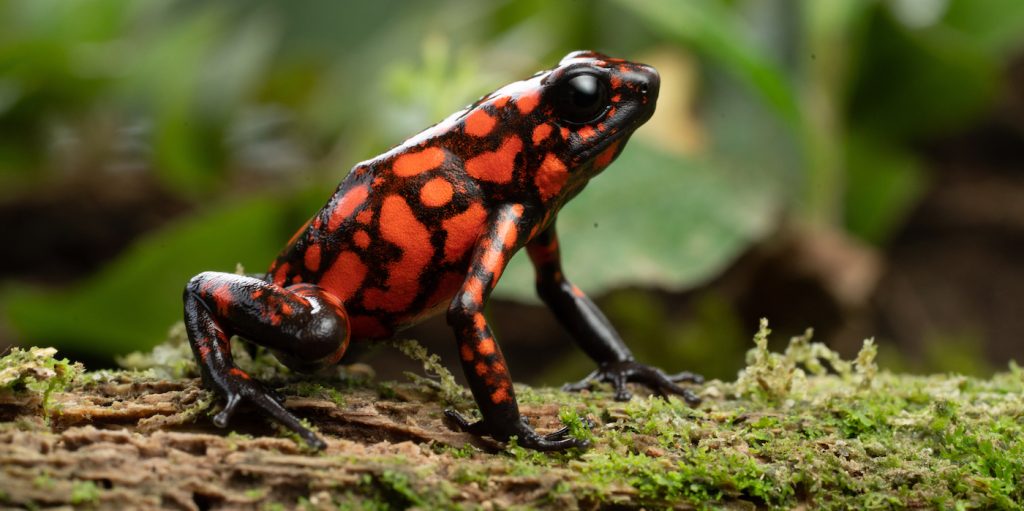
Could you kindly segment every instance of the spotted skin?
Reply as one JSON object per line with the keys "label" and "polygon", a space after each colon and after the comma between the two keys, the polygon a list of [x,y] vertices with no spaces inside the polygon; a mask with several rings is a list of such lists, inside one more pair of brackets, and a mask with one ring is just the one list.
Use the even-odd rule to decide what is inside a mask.
{"label": "spotted skin", "polygon": [[652,68],[591,52],[570,53],[554,68],[499,89],[380,156],[357,164],[339,185],[325,206],[295,234],[261,279],[207,271],[191,279],[184,293],[186,327],[206,385],[226,397],[226,405],[214,422],[226,426],[237,404],[247,399],[318,447],[325,444],[282,407],[280,398],[233,365],[227,339],[234,334],[271,349],[285,364],[301,371],[338,363],[349,343],[383,339],[444,309],[455,334],[460,360],[483,419],[473,424],[451,410],[447,414],[461,429],[503,440],[516,436],[520,445],[543,451],[585,446],[561,430],[543,437],[532,430],[520,414],[507,365],[482,310],[511,257],[525,246],[536,268],[538,293],[600,369],[568,389],[583,389],[596,380],[612,381],[619,399],[629,399],[626,381],[638,381],[661,393],[676,393],[696,404],[696,396],[676,383],[699,378],[686,374],[673,377],[637,362],[607,320],[586,296],[563,276],[554,224],[559,209],[617,157],[629,136],[653,114],[660,79]]}

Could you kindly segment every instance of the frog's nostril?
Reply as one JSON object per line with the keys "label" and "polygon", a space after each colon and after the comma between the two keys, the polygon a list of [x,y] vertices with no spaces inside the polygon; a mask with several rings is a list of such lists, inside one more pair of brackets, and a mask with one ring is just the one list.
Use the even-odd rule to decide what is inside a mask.
{"label": "frog's nostril", "polygon": [[660,86],[660,77],[657,71],[653,68],[648,66],[644,66],[644,78],[639,88],[641,93],[650,100],[656,100]]}
{"label": "frog's nostril", "polygon": [[647,79],[648,89],[652,90],[656,93],[660,86],[660,75],[654,68],[648,67],[648,72]]}

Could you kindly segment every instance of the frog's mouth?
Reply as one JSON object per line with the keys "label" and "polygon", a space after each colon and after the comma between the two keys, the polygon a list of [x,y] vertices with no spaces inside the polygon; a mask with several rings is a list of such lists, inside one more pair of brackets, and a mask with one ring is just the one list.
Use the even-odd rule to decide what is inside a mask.
{"label": "frog's mouth", "polygon": [[589,148],[582,152],[579,161],[582,164],[589,163],[608,148],[617,144],[620,148],[627,142],[630,136],[648,120],[653,114],[654,108],[647,108],[635,118],[625,123],[623,127],[613,134],[606,136]]}

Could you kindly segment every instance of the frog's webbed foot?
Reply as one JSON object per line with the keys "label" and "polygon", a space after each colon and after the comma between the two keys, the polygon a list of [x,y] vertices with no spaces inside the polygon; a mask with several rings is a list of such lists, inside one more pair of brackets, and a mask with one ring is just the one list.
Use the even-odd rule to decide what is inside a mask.
{"label": "frog's webbed foot", "polygon": [[[584,449],[589,448],[589,441],[581,440],[569,436],[570,431],[567,426],[546,435],[540,435],[534,431],[523,417],[509,421],[505,424],[492,424],[485,420],[471,422],[458,412],[449,408],[445,412],[446,417],[454,423],[459,430],[478,436],[489,436],[499,441],[506,442],[515,435],[517,444],[524,447],[540,451],[563,451],[571,448]],[[586,421],[587,427],[592,427],[593,423]]]}
{"label": "frog's webbed foot", "polygon": [[326,443],[312,431],[304,426],[295,416],[283,407],[284,396],[273,390],[265,387],[237,368],[232,368],[227,374],[214,378],[215,387],[218,393],[226,399],[223,409],[213,417],[213,423],[217,426],[223,428],[227,426],[240,403],[247,401],[261,409],[300,437],[312,448],[319,451],[326,447]]}
{"label": "frog's webbed foot", "polygon": [[671,394],[679,395],[691,406],[698,406],[702,400],[692,391],[679,385],[680,382],[701,383],[705,380],[701,375],[688,372],[684,372],[673,375],[668,375],[661,370],[632,360],[604,363],[596,370],[578,382],[564,385],[562,390],[575,392],[590,388],[596,382],[610,382],[613,386],[616,401],[626,401],[632,398],[632,394],[627,387],[627,383],[632,382],[643,384],[653,390],[657,395],[664,396]]}

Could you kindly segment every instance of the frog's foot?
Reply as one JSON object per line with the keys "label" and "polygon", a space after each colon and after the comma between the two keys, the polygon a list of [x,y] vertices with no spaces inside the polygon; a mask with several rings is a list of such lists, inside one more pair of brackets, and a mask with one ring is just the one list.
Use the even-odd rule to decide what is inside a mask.
{"label": "frog's foot", "polygon": [[245,400],[255,405],[303,439],[310,447],[316,450],[323,450],[327,444],[312,431],[302,425],[299,419],[283,407],[285,398],[280,393],[266,388],[244,372],[236,368],[231,368],[225,376],[214,378],[216,390],[227,399],[222,410],[214,416],[213,423],[217,426],[223,428],[229,424],[230,420],[240,403]]}
{"label": "frog's foot", "polygon": [[627,386],[630,381],[642,384],[652,389],[657,395],[664,396],[670,394],[680,395],[690,406],[696,406],[701,403],[701,399],[689,389],[679,386],[679,382],[702,383],[704,380],[702,376],[688,372],[684,372],[669,376],[659,369],[630,360],[624,361],[604,363],[596,370],[580,381],[563,386],[563,390],[575,392],[590,388],[592,384],[599,382],[608,382],[613,385],[616,401],[626,401],[631,399],[632,395]]}
{"label": "frog's foot", "polygon": [[[490,436],[498,441],[506,442],[514,436],[518,445],[539,451],[563,451],[571,448],[584,449],[589,447],[589,441],[569,437],[569,428],[565,427],[543,436],[535,432],[522,417],[510,421],[506,424],[492,424],[485,420],[471,422],[458,412],[449,408],[445,413],[446,417],[453,422],[459,430],[478,436]],[[592,423],[588,422],[588,426],[592,426]]]}

